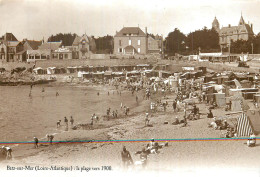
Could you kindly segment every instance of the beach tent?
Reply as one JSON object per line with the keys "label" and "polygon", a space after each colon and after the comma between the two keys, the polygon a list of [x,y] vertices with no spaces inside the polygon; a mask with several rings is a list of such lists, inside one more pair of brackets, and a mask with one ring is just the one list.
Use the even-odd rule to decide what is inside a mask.
{"label": "beach tent", "polygon": [[251,126],[254,133],[255,134],[257,135],[260,134],[260,110],[248,110],[246,113],[249,120]]}
{"label": "beach tent", "polygon": [[246,136],[250,136],[250,132],[251,134],[252,132],[256,135],[260,134],[260,110],[249,110],[246,112],[242,113],[242,115],[238,117],[237,128],[237,136],[239,137]]}
{"label": "beach tent", "polygon": [[32,70],[37,74],[44,74],[43,69],[40,67],[38,67]]}
{"label": "beach tent", "polygon": [[253,132],[252,127],[248,118],[246,114],[247,113],[242,113],[241,116],[238,117],[237,124],[237,135],[238,137],[247,136],[251,136],[249,135]]}
{"label": "beach tent", "polygon": [[217,106],[219,107],[223,107],[227,105],[226,104],[225,93],[214,93]]}
{"label": "beach tent", "polygon": [[47,70],[47,74],[54,74],[55,72],[56,67],[48,67]]}

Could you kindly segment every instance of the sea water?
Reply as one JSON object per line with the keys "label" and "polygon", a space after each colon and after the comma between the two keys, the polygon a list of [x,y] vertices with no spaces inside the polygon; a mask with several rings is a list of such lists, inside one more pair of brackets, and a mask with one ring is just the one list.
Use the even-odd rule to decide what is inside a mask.
{"label": "sea water", "polygon": [[[122,91],[121,97],[116,90],[110,92],[108,96],[108,90],[104,87],[68,86],[35,85],[32,89],[30,98],[29,95],[31,89],[30,86],[0,86],[0,142],[9,142],[32,141],[34,136],[39,138],[51,133],[58,133],[62,131],[58,128],[57,130],[56,123],[59,120],[63,121],[60,123],[64,126],[64,117],[66,116],[69,121],[71,115],[74,119],[74,124],[85,123],[90,123],[91,115],[94,113],[99,116],[105,115],[108,108],[111,107],[111,112],[116,109],[122,114],[120,107],[121,102],[125,105],[131,108],[136,106],[135,94],[134,96],[128,91]],[[55,96],[57,91],[60,96]],[[97,94],[99,91],[99,97]],[[44,92],[42,91],[44,87]]]}

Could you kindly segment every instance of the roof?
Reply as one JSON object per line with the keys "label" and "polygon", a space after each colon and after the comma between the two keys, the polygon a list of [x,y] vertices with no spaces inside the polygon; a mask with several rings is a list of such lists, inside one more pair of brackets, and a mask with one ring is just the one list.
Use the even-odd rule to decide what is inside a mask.
{"label": "roof", "polygon": [[10,41],[18,41],[15,36],[11,33],[7,33],[5,34],[0,38],[1,40]]}
{"label": "roof", "polygon": [[222,27],[220,30],[220,34],[229,35],[244,33],[254,34],[252,28],[248,25],[250,24],[246,24],[244,21],[243,17],[241,15],[241,18],[239,22],[239,25],[237,26]]}
{"label": "roof", "polygon": [[37,48],[40,50],[47,50],[45,49],[50,50],[56,50],[60,47],[61,47],[62,42],[46,42],[48,43],[44,43]]}
{"label": "roof", "polygon": [[47,49],[44,50],[44,49],[40,50],[27,50],[27,54],[30,55],[50,55],[50,51]]}
{"label": "roof", "polygon": [[132,46],[129,45],[127,46],[123,49],[128,50],[133,50],[134,48],[134,50],[136,49]]}
{"label": "roof", "polygon": [[242,14],[239,22],[239,25],[244,25],[245,23],[244,18],[243,20]]}
{"label": "roof", "polygon": [[41,41],[27,40],[26,41],[30,47],[34,50],[37,50],[38,48],[42,43],[42,41]]}
{"label": "roof", "polygon": [[88,36],[85,34],[84,35],[80,37],[81,36],[76,36],[73,42],[72,46],[78,46],[81,41],[85,39],[87,43],[89,43],[93,41],[94,39],[93,38]]}
{"label": "roof", "polygon": [[120,31],[116,33],[115,37],[125,36],[130,35],[142,36],[146,36],[146,34],[138,27],[123,27]]}

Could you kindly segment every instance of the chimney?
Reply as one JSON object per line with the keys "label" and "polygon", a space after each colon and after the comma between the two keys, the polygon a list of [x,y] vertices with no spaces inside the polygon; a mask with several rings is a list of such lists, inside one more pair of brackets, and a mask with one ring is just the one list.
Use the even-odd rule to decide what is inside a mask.
{"label": "chimney", "polygon": [[148,34],[147,31],[147,27],[145,27],[145,31],[146,35]]}
{"label": "chimney", "polygon": [[251,22],[251,29],[253,32],[253,24]]}
{"label": "chimney", "polygon": [[229,23],[228,27],[230,28],[231,26]]}

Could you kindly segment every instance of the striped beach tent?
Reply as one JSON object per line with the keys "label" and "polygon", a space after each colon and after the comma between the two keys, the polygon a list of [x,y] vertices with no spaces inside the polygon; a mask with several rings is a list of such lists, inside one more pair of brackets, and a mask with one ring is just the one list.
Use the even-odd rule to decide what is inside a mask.
{"label": "striped beach tent", "polygon": [[250,136],[250,135],[253,131],[252,127],[250,123],[250,121],[247,116],[246,113],[243,112],[241,116],[238,117],[237,128],[237,136],[239,137],[246,136]]}

